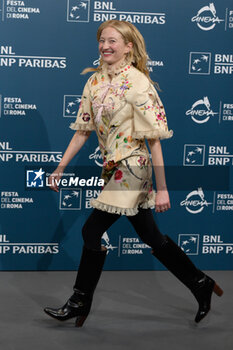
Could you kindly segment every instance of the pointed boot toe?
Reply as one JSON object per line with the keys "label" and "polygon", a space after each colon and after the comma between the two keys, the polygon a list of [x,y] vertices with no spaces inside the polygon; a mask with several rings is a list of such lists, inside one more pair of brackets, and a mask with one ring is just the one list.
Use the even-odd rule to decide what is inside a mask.
{"label": "pointed boot toe", "polygon": [[[60,318],[62,314],[63,313],[65,312],[62,312],[62,308],[58,309],[47,307],[45,309],[44,307],[44,312],[48,315],[59,320],[60,320]],[[60,314],[60,317],[59,316]]]}
{"label": "pointed boot toe", "polygon": [[60,308],[52,308],[48,307],[44,308],[44,312],[51,317],[56,319],[60,321],[64,321],[76,317],[76,321],[75,323],[76,327],[82,327],[90,311],[92,303],[93,295],[95,289],[99,280],[102,270],[107,252],[107,249],[103,247],[102,251],[97,251],[93,250],[83,247],[83,250],[81,258],[78,272],[74,288],[73,287],[74,292],[64,306]]}
{"label": "pointed boot toe", "polygon": [[223,294],[223,290],[217,285],[215,281],[205,274],[204,277],[200,280],[196,282],[196,286],[194,290],[192,290],[193,293],[199,305],[199,308],[195,318],[195,322],[198,323],[207,315],[211,308],[211,300],[213,291],[216,295],[220,296]]}
{"label": "pointed boot toe", "polygon": [[50,316],[60,321],[64,321],[78,316],[83,313],[88,314],[88,312],[90,308],[90,304],[89,303],[88,308],[86,304],[84,308],[83,305],[84,307],[83,303],[75,303],[70,300],[68,300],[66,304],[63,307],[59,308],[52,308],[46,307],[44,310],[45,313]]}

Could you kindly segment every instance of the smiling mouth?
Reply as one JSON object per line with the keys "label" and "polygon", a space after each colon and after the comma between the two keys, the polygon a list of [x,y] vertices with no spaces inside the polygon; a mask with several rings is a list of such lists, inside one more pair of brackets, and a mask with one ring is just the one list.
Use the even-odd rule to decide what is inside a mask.
{"label": "smiling mouth", "polygon": [[108,56],[113,54],[113,52],[107,51],[103,52],[102,52],[104,56]]}

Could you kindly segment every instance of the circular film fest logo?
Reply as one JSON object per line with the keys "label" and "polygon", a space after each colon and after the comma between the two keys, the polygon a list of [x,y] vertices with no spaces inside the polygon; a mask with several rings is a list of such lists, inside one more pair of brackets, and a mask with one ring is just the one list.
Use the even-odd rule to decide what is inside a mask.
{"label": "circular film fest logo", "polygon": [[213,203],[207,201],[204,197],[204,193],[202,189],[203,188],[198,188],[198,190],[195,190],[191,192],[186,196],[185,200],[181,201],[180,204],[181,206],[185,206],[186,210],[190,213],[193,214],[197,214],[203,211],[204,208],[209,206],[209,205]]}
{"label": "circular film fest logo", "polygon": [[193,104],[191,108],[187,112],[186,110],[186,115],[188,116],[190,115],[192,120],[197,123],[200,124],[207,122],[210,118],[210,117],[218,114],[217,112],[213,112],[213,111],[211,108],[210,103],[208,97],[204,97],[203,99],[200,99]]}
{"label": "circular film fest logo", "polygon": [[100,167],[104,166],[103,165],[103,159],[102,155],[100,151],[100,147],[98,146],[93,153],[89,155],[89,159],[94,159],[95,163]]}
{"label": "circular film fest logo", "polygon": [[202,30],[207,31],[214,29],[215,25],[225,21],[223,19],[219,19],[219,18],[216,14],[216,9],[214,3],[210,3],[209,5],[202,7],[194,17],[192,17],[191,21],[194,22],[196,22],[198,27]]}
{"label": "circular film fest logo", "polygon": [[102,239],[103,243],[104,243],[106,248],[107,248],[107,253],[108,255],[110,251],[114,251],[114,249],[118,249],[118,246],[113,246],[110,241],[107,231],[105,231],[101,239]]}

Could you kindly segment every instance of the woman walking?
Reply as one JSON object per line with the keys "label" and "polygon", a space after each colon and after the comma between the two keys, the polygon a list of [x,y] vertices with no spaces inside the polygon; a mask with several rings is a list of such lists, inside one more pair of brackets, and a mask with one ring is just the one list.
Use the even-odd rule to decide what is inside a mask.
{"label": "woman walking", "polygon": [[[51,176],[49,180],[60,178],[65,168],[82,147],[92,131],[96,131],[103,160],[103,167],[102,176],[105,185],[97,199],[92,199],[91,203],[94,209],[84,225],[82,231],[84,243],[81,259],[72,295],[62,308],[55,309],[46,307],[44,311],[50,316],[59,320],[66,320],[76,316],[76,326],[81,327],[88,315],[91,308],[93,295],[102,271],[106,255],[106,248],[101,246],[101,238],[104,232],[122,215],[126,215],[141,239],[152,248],[152,254],[186,286],[190,289],[197,301],[199,306],[195,321],[199,322],[209,312],[211,304],[211,297],[213,292],[220,296],[223,292],[213,279],[198,270],[182,250],[166,235],[161,234],[154,220],[152,208],[157,212],[164,212],[170,208],[170,202],[166,184],[160,139],[170,138],[173,132],[168,129],[164,108],[150,78],[146,64],[147,56],[144,40],[142,36],[135,26],[130,23],[116,20],[111,20],[101,24],[97,32],[97,36],[101,58],[98,69],[88,69],[84,71],[95,71],[85,85],[77,118],[70,127],[76,131],[58,167]],[[152,186],[152,172],[153,168],[155,172],[156,186],[156,194]],[[147,138],[152,157],[152,165],[150,159],[144,138]],[[51,189],[58,191],[58,187],[54,184]]]}

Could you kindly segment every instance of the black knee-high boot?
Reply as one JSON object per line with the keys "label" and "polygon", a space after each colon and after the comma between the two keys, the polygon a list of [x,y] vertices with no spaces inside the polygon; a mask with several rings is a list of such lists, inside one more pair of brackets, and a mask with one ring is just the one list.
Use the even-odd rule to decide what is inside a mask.
{"label": "black knee-high boot", "polygon": [[196,268],[195,266],[184,252],[172,239],[165,235],[165,240],[161,247],[157,248],[152,246],[152,254],[171,272],[186,286],[189,288],[195,297],[199,305],[199,308],[195,318],[195,322],[199,322],[206,316],[210,309],[211,305],[211,296],[214,291],[220,297],[223,293],[222,289],[217,285],[215,281],[201,271]]}
{"label": "black knee-high boot", "polygon": [[101,251],[97,251],[89,249],[83,246],[83,249],[79,267],[75,284],[73,288],[74,292],[73,294],[66,303],[63,307],[56,309],[45,307],[44,311],[50,316],[58,320],[64,321],[74,317],[76,317],[76,326],[81,327],[85,321],[90,311],[94,292],[100,277],[104,263],[107,251],[107,249],[103,247]]}

